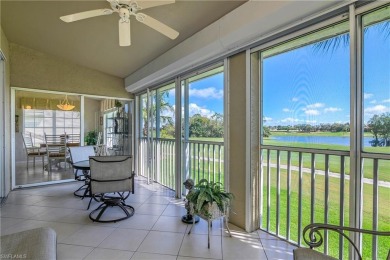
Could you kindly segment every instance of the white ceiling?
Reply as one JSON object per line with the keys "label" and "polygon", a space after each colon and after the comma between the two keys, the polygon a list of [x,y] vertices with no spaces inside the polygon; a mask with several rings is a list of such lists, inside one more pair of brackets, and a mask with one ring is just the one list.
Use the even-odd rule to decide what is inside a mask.
{"label": "white ceiling", "polygon": [[126,47],[120,47],[118,41],[118,18],[117,14],[92,18],[71,23],[63,23],[58,17],[68,14],[102,8],[109,8],[109,4],[106,0],[94,1],[36,1],[32,0],[26,1],[3,1],[1,5],[1,25],[9,41],[30,48],[66,59],[77,64],[123,78],[133,73],[178,44],[239,6],[245,2],[244,0],[231,0],[227,1],[217,0],[194,1],[190,0],[176,0],[175,4],[166,5],[143,10],[144,13],[161,21],[181,33],[177,39],[172,40],[138,22],[132,16],[131,27],[132,46]]}

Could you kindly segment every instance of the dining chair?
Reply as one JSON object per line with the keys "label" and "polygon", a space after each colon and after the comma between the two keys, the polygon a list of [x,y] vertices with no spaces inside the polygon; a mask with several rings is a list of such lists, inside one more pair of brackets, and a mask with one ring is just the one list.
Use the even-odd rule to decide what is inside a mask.
{"label": "dining chair", "polygon": [[80,141],[80,134],[69,134],[65,133],[67,145],[67,147],[80,146],[81,142]]}
{"label": "dining chair", "polygon": [[[131,172],[131,165],[132,163],[131,156],[94,156],[89,158],[90,164],[90,187],[92,196],[99,198],[102,203],[94,210],[89,214],[89,218],[93,221],[106,223],[124,220],[133,216],[135,209],[131,206],[126,204],[126,199],[132,192],[134,195],[134,178],[135,174]],[[117,212],[111,213],[107,209],[114,207],[119,207],[121,215]],[[102,215],[106,213],[104,217]]]}
{"label": "dining chair", "polygon": [[67,159],[66,156],[67,156],[67,152],[66,141],[65,135],[48,135],[45,133],[46,152],[48,164],[48,172],[51,173],[52,167],[52,160],[60,166],[61,161],[64,161],[65,167],[66,170]]}
{"label": "dining chair", "polygon": [[22,134],[23,142],[25,147],[27,159],[27,169],[28,171],[29,163],[29,158],[32,157],[33,159],[33,165],[35,168],[35,158],[37,157],[41,157],[42,159],[42,166],[44,170],[44,158],[46,154],[46,150],[35,146],[32,138],[31,133],[24,133]]}

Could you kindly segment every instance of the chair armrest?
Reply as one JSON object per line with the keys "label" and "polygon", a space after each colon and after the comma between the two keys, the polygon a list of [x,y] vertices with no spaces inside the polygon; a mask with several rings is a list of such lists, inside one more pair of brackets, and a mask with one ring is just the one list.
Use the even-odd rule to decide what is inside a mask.
{"label": "chair armrest", "polygon": [[[338,233],[348,240],[355,250],[358,255],[359,259],[362,259],[359,249],[357,247],[348,235],[344,233],[344,231],[357,232],[355,233],[369,234],[379,236],[390,236],[390,231],[377,231],[361,229],[334,225],[318,223],[314,223],[305,227],[303,231],[303,238],[306,244],[311,248],[320,247],[323,243],[323,239],[322,234],[319,230],[327,230],[334,231]],[[308,236],[306,236],[306,232],[309,232]]]}

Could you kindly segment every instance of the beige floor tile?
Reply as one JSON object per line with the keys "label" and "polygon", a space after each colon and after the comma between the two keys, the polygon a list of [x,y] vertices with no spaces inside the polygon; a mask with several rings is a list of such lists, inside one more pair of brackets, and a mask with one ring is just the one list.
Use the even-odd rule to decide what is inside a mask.
{"label": "beige floor tile", "polygon": [[137,213],[140,214],[155,215],[160,216],[164,211],[167,207],[167,205],[144,203],[146,204],[142,204],[137,210]]}
{"label": "beige floor tile", "polygon": [[249,236],[233,236],[233,237],[222,236],[223,254],[223,259],[231,259],[233,260],[238,259],[267,259],[263,248],[260,242],[260,239]]}
{"label": "beige floor tile", "polygon": [[73,214],[75,211],[75,209],[54,208],[49,207],[48,207],[46,211],[43,213],[32,216],[31,219],[47,221],[56,221],[60,219],[65,216]]}
{"label": "beige floor tile", "polygon": [[205,258],[222,259],[221,236],[210,236],[210,248],[208,248],[208,236],[206,235],[193,234],[187,235],[186,233],[178,255],[183,256],[187,256],[201,258]]}
{"label": "beige floor tile", "polygon": [[257,234],[258,233],[261,240],[266,239],[277,240],[280,238],[277,238],[277,237],[266,232],[261,230],[257,230]]}
{"label": "beige floor tile", "polygon": [[106,259],[113,260],[129,260],[133,256],[133,252],[129,251],[116,250],[99,248],[95,248],[86,258],[83,259],[88,260],[108,260]]}
{"label": "beige floor tile", "polygon": [[162,214],[164,216],[174,216],[181,217],[187,213],[186,208],[185,210],[184,205],[180,205],[174,204],[170,203],[172,204],[169,204]]}
{"label": "beige floor tile", "polygon": [[120,250],[136,251],[149,232],[144,230],[128,229],[115,229],[101,244],[100,242],[99,248],[104,248]]}
{"label": "beige floor tile", "polygon": [[20,218],[29,219],[33,216],[39,214],[40,214],[48,210],[48,208],[46,207],[42,207],[26,205],[5,204],[4,206],[0,208],[0,216],[3,217]]}
{"label": "beige floor tile", "polygon": [[207,260],[205,259],[209,260],[213,260],[215,259],[207,258],[201,258],[191,257],[183,256],[179,256],[178,255],[177,260]]}
{"label": "beige floor tile", "polygon": [[0,220],[0,227],[1,233],[12,226],[20,223],[24,221],[25,221],[25,219],[13,218],[7,218],[1,217]]}
{"label": "beige floor tile", "polygon": [[8,228],[5,229],[2,233],[2,235],[6,235],[15,233],[23,231],[37,228],[44,227],[47,225],[47,222],[43,221],[29,220],[25,220],[15,225],[13,225]]}
{"label": "beige floor tile", "polygon": [[165,232],[151,231],[142,243],[137,251],[142,252],[151,253],[155,253],[173,255],[177,255],[179,251],[183,238],[184,234],[178,233]]}
{"label": "beige floor tile", "polygon": [[154,204],[161,204],[166,205],[170,203],[174,198],[170,197],[162,196],[150,196],[145,202],[145,203]]}
{"label": "beige floor tile", "polygon": [[171,255],[155,254],[149,253],[135,252],[131,260],[176,260],[176,255]]}
{"label": "beige floor tile", "polygon": [[85,258],[94,248],[92,247],[88,247],[72,245],[62,244],[58,244],[57,247],[57,259],[60,260],[80,260]]}
{"label": "beige floor tile", "polygon": [[111,234],[114,230],[113,228],[104,227],[90,226],[84,226],[84,227],[80,229],[76,232],[70,236],[63,240],[63,243],[68,244],[97,247],[101,242]]}
{"label": "beige floor tile", "polygon": [[70,214],[66,215],[57,219],[57,222],[72,223],[77,224],[88,225],[92,223],[92,222],[89,218],[89,211],[85,210],[75,210]]}
{"label": "beige floor tile", "polygon": [[268,259],[293,259],[293,251],[296,247],[284,241],[280,240],[261,240],[262,245],[264,249]]}
{"label": "beige floor tile", "polygon": [[159,218],[159,216],[149,215],[145,215],[139,214],[136,212],[132,217],[126,220],[119,222],[120,223],[119,227],[122,228],[140,229],[145,230],[151,230],[154,225]]}
{"label": "beige floor tile", "polygon": [[33,205],[43,200],[47,199],[47,197],[45,196],[28,195],[24,194],[12,193],[7,197],[6,204],[14,204],[29,205]]}
{"label": "beige floor tile", "polygon": [[152,229],[153,230],[158,231],[177,232],[181,233],[185,233],[187,228],[187,224],[186,224],[181,221],[181,217],[180,217],[160,216],[160,217],[155,224]]}
{"label": "beige floor tile", "polygon": [[[200,219],[200,221],[194,225],[190,224],[187,225],[187,232],[191,229],[191,234],[208,234],[208,229],[206,220]],[[214,236],[221,236],[221,232],[223,234],[221,231],[221,219],[217,219],[212,222],[212,227],[210,227],[210,234]]]}

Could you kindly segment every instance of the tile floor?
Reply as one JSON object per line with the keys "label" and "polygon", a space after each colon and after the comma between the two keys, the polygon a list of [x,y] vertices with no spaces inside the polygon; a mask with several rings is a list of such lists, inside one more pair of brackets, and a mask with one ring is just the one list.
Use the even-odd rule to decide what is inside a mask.
{"label": "tile floor", "polygon": [[27,171],[26,162],[15,162],[15,181],[16,185],[21,185],[39,183],[46,182],[63,180],[74,179],[73,169],[67,165],[66,170],[64,167],[60,168],[52,167],[52,171],[49,175],[48,171],[43,169],[41,160],[36,158],[36,164],[34,168],[33,161],[34,160],[30,159],[29,168]]}
{"label": "tile floor", "polygon": [[[261,231],[254,232],[249,234],[231,224],[230,225],[233,237],[228,237],[225,232],[221,235],[221,221],[213,221],[210,250],[207,246],[207,226],[205,221],[201,220],[193,229],[191,234],[187,235],[189,226],[181,222],[180,218],[185,212],[183,200],[175,199],[173,192],[156,184],[149,185],[142,179],[137,179],[135,193],[127,199],[127,203],[135,207],[135,215],[129,219],[115,223],[105,224],[92,222],[88,217],[90,211],[86,211],[88,199],[82,200],[73,196],[73,191],[81,185],[77,182],[18,190],[11,192],[6,202],[0,210],[0,226],[2,235],[39,227],[51,227],[57,232],[58,246],[58,259],[135,259],[182,260],[209,259],[292,259],[293,246]],[[92,201],[91,209],[97,208],[98,202]]]}

